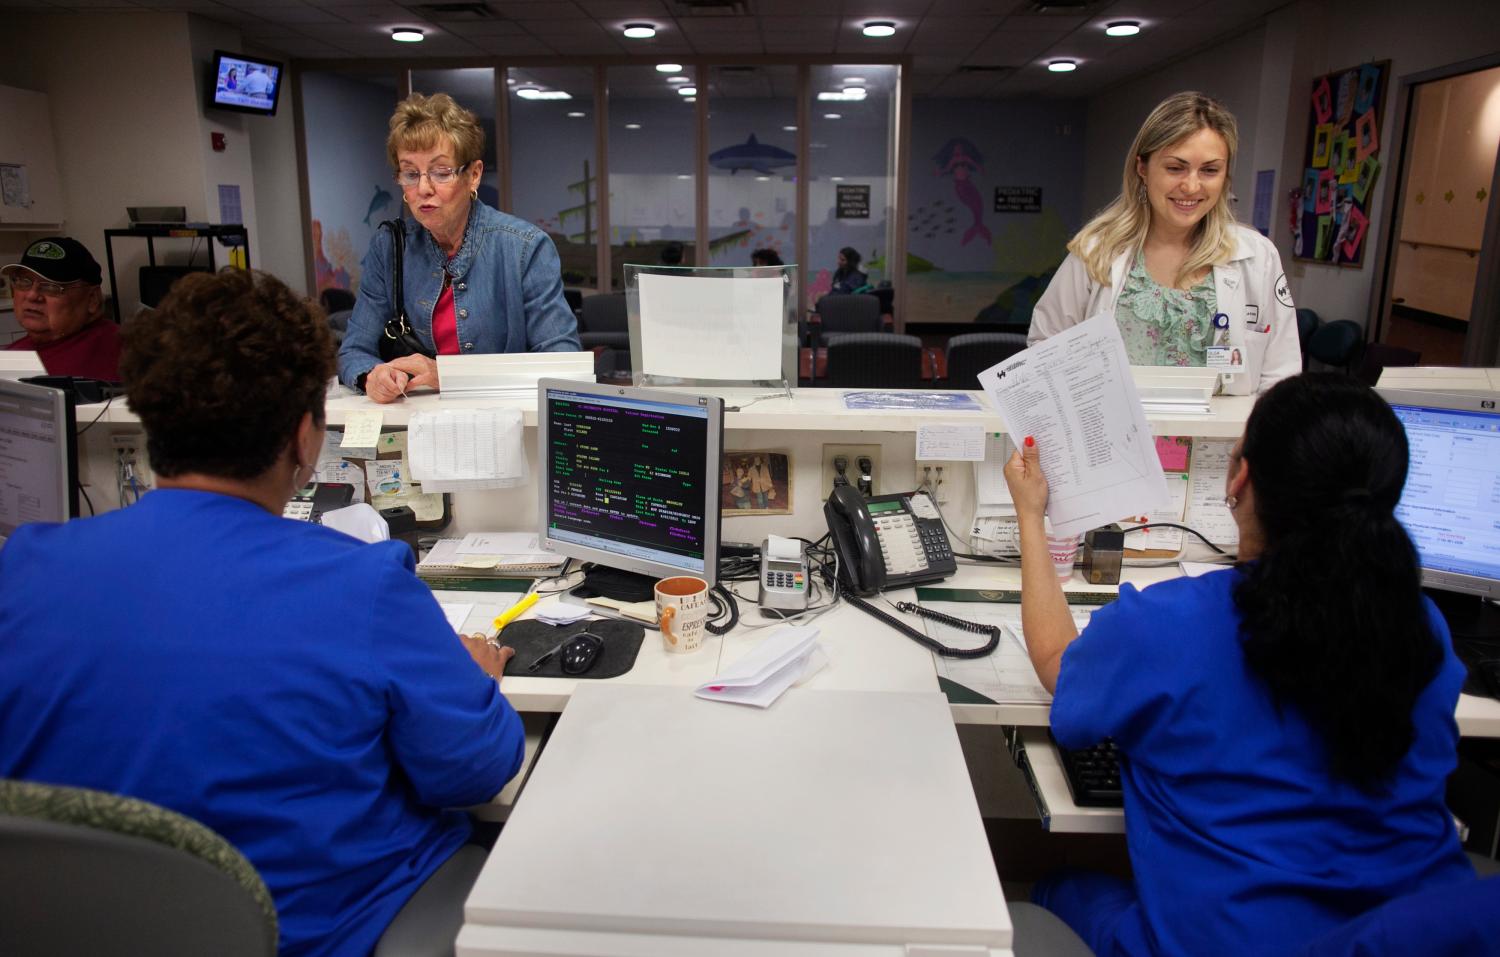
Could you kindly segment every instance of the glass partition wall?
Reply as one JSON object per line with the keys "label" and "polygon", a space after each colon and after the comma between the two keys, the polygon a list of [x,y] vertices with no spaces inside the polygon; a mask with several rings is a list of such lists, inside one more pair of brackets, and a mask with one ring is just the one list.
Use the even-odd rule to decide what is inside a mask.
{"label": "glass partition wall", "polygon": [[905,263],[892,263],[898,209],[897,142],[900,66],[769,63],[660,64],[556,63],[519,59],[513,64],[435,69],[418,65],[377,78],[333,61],[301,63],[300,102],[309,211],[310,287],[357,289],[358,264],[379,221],[394,216],[401,202],[385,161],[384,142],[390,110],[405,91],[446,92],[481,118],[487,138],[480,199],[543,228],[559,247],[566,286],[587,292],[623,290],[623,263],[661,264],[680,255],[682,265],[749,265],[751,252],[762,247],[799,266],[802,309],[829,290],[841,248],[856,249],[869,284],[902,283]]}

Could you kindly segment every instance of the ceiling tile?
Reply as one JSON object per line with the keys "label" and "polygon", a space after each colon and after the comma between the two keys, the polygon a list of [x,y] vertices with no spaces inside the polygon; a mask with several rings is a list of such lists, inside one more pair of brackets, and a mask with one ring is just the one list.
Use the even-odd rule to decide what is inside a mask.
{"label": "ceiling tile", "polygon": [[578,4],[587,15],[601,20],[618,19],[630,19],[669,18],[671,14],[660,0],[578,0]]}
{"label": "ceiling tile", "polygon": [[760,25],[758,18],[745,16],[747,17],[714,17],[680,18],[676,21],[683,33],[690,38],[713,34],[742,33],[759,33]]}
{"label": "ceiling tile", "polygon": [[765,51],[758,34],[714,34],[704,37],[693,38],[693,48],[703,55],[728,54],[757,54]]}
{"label": "ceiling tile", "polygon": [[446,27],[457,34],[466,37],[491,37],[524,36],[527,32],[524,24],[503,20],[477,20],[475,21],[452,21],[445,23]]}
{"label": "ceiling tile", "polygon": [[927,12],[932,0],[844,0],[842,11],[845,17],[875,18],[911,18],[913,21]]}
{"label": "ceiling tile", "polygon": [[949,36],[984,37],[1000,26],[1001,18],[997,17],[927,17],[922,19],[916,29],[916,37]]}
{"label": "ceiling tile", "polygon": [[571,19],[555,19],[553,20],[532,20],[524,21],[519,24],[530,34],[541,36],[583,37],[605,37],[605,29],[595,21]]}
{"label": "ceiling tile", "polygon": [[936,55],[965,56],[972,52],[982,40],[982,36],[930,36],[918,35],[912,39],[907,48],[908,53],[924,55]]}
{"label": "ceiling tile", "polygon": [[587,16],[582,9],[572,2],[558,2],[558,0],[546,0],[540,3],[533,0],[487,0],[487,6],[501,16],[518,20],[538,19],[583,18]]}
{"label": "ceiling tile", "polygon": [[835,35],[826,36],[813,33],[766,33],[763,39],[766,52],[772,54],[782,53],[791,54],[833,54],[835,50]]}
{"label": "ceiling tile", "polygon": [[928,17],[941,16],[1008,15],[1015,13],[1022,13],[1032,8],[1034,0],[936,0],[926,12]]}
{"label": "ceiling tile", "polygon": [[312,24],[347,23],[348,21],[334,13],[309,7],[295,8],[272,8],[264,11],[264,17],[272,22],[290,24]]}
{"label": "ceiling tile", "polygon": [[497,36],[478,35],[468,38],[471,43],[486,53],[501,56],[533,56],[546,55],[556,52],[547,41],[529,36]]}

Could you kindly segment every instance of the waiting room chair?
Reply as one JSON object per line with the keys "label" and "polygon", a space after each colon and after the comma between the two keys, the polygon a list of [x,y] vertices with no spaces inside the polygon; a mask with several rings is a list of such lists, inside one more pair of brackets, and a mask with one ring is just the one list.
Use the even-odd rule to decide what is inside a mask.
{"label": "waiting room chair", "polygon": [[625,292],[599,294],[583,297],[580,315],[580,332],[599,333],[628,333],[628,312]]}
{"label": "waiting room chair", "polygon": [[581,310],[582,306],[583,294],[581,290],[572,288],[564,288],[563,293],[568,307],[577,315]]}
{"label": "waiting room chair", "polygon": [[630,340],[628,332],[579,332],[582,349],[595,352],[595,374],[597,378],[612,379],[622,374],[629,376],[631,372]]}
{"label": "waiting room chair", "polygon": [[1321,324],[1320,318],[1314,310],[1305,308],[1297,308],[1295,311],[1298,325],[1299,347],[1302,354],[1303,369],[1307,368],[1308,348],[1309,342],[1313,334]]}
{"label": "waiting room chair", "polygon": [[830,335],[848,333],[876,333],[881,331],[880,298],[870,294],[840,294],[824,296],[816,302],[815,308],[820,320],[818,345],[828,345]]}
{"label": "waiting room chair", "polygon": [[1362,326],[1350,320],[1337,320],[1319,325],[1308,341],[1307,356],[1327,366],[1338,368],[1346,373],[1351,372],[1361,355],[1364,344],[1364,331]]}
{"label": "waiting room chair", "polygon": [[0,952],[10,957],[63,954],[118,955],[150,954],[165,957],[212,954],[222,957],[271,957],[277,951],[278,927],[273,900],[252,864],[224,839],[200,823],[148,802],[100,791],[0,779]]}
{"label": "waiting room chair", "polygon": [[326,321],[333,338],[335,345],[340,344],[346,333],[349,320],[352,315],[352,308],[327,313]]}
{"label": "waiting room chair", "polygon": [[946,349],[946,387],[950,389],[975,390],[981,388],[976,376],[981,372],[1025,349],[1027,344],[1025,335],[1018,333],[998,333],[987,332],[958,335],[949,339]]}
{"label": "waiting room chair", "polygon": [[827,377],[817,383],[822,386],[853,388],[914,388],[922,385],[922,341],[914,336],[877,332],[834,334],[827,342]]}
{"label": "waiting room chair", "polygon": [[331,314],[345,310],[353,310],[356,300],[355,294],[347,290],[335,287],[329,287],[320,291],[318,298],[326,313]]}

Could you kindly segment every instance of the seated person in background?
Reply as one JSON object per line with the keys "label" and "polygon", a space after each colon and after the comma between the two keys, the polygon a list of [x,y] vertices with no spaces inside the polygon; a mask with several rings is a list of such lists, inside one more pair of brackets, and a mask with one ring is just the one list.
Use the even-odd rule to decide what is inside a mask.
{"label": "seated person in background", "polygon": [[[413,94],[396,107],[387,142],[388,156],[410,217],[403,252],[403,289],[406,312],[415,336],[436,355],[459,355],[580,350],[576,318],[564,298],[559,256],[552,240],[538,227],[480,203],[477,191],[483,169],[484,132],[474,115],[445,94]],[[378,229],[363,260],[357,300],[338,353],[340,381],[365,391],[374,402],[392,402],[410,388],[439,386],[435,359],[416,353],[383,362],[378,350],[387,320],[394,315],[391,232]]]}
{"label": "seated person in background", "polygon": [[1457,763],[1455,707],[1464,676],[1442,616],[1422,593],[1416,551],[1394,513],[1407,474],[1408,450],[1402,425],[1380,397],[1352,377],[1299,374],[1261,396],[1231,457],[1226,500],[1239,529],[1239,565],[1199,577],[1183,577],[1138,591],[1127,583],[1078,635],[1047,552],[1042,523],[1049,490],[1032,440],[1004,468],[1018,513],[1022,555],[1022,615],[1029,655],[1042,683],[1052,692],[1051,729],[1063,747],[1087,747],[1110,735],[1118,745],[1133,884],[1099,874],[1066,874],[1038,884],[1033,899],[1062,917],[1099,955],[1291,955],[1317,937],[1394,897],[1431,887],[1476,880],[1444,804],[1445,781]]}
{"label": "seated person in background", "polygon": [[752,252],[751,257],[752,266],[783,266],[784,264],[780,256],[775,250],[768,248],[758,248]]}
{"label": "seated person in background", "polygon": [[322,315],[269,275],[230,269],[182,278],[156,311],[127,326],[122,365],[130,407],[140,415],[158,487],[129,508],[67,523],[23,525],[0,552],[0,776],[112,791],[149,800],[199,820],[229,840],[255,865],[277,904],[283,954],[368,954],[400,907],[470,838],[471,822],[457,808],[491,800],[520,767],[524,736],[519,719],[496,687],[510,652],[455,635],[401,542],[365,544],[330,529],[281,517],[284,504],[312,475],[324,438],[324,393],[335,363]]}
{"label": "seated person in background", "polygon": [[666,244],[659,253],[659,265],[677,267],[682,265],[685,251],[683,243],[677,241],[673,241]]}
{"label": "seated person in background", "polygon": [[869,284],[867,275],[858,269],[862,256],[852,247],[844,247],[838,252],[837,268],[832,278],[831,294],[849,294],[859,291]]}
{"label": "seated person in background", "polygon": [[20,263],[7,265],[2,270],[13,291],[15,314],[26,335],[6,346],[10,350],[36,350],[48,375],[87,377],[118,383],[121,343],[119,327],[105,317],[100,266],[83,244],[69,237],[48,237],[29,244]]}
{"label": "seated person in background", "polygon": [[1229,180],[1238,146],[1236,118],[1220,103],[1200,93],[1184,92],[1165,99],[1145,119],[1125,159],[1121,194],[1069,241],[1069,253],[1035,306],[1028,338],[1032,344],[1108,311],[1114,314],[1132,365],[1212,367],[1232,374],[1221,380],[1225,394],[1255,395],[1302,368],[1294,305],[1275,245],[1256,231],[1236,223]]}

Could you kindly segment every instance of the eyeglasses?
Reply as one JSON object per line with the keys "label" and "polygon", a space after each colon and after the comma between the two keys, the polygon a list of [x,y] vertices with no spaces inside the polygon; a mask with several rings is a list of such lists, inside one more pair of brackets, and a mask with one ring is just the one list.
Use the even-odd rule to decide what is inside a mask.
{"label": "eyeglasses", "polygon": [[34,287],[43,295],[49,297],[58,297],[70,290],[87,284],[83,279],[63,284],[37,279],[31,276],[17,273],[9,278],[9,282],[14,290],[20,292],[28,292]]}
{"label": "eyeglasses", "polygon": [[403,169],[396,174],[395,181],[405,189],[417,188],[424,174],[434,186],[448,185],[454,181],[457,177],[469,164],[466,163],[458,167],[433,167],[423,173],[413,169]]}

